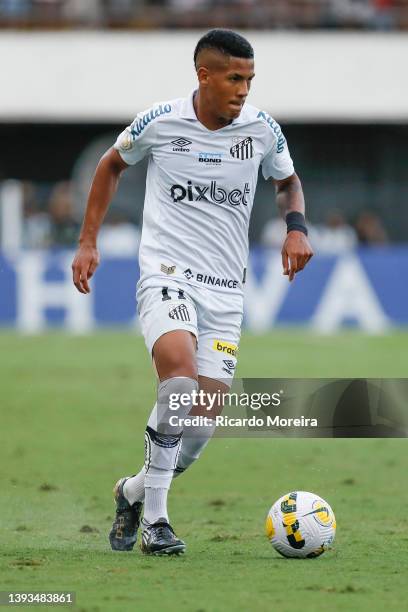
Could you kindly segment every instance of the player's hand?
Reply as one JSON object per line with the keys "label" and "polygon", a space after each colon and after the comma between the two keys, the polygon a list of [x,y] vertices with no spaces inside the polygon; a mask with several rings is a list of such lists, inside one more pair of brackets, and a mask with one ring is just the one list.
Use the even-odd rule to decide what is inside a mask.
{"label": "player's hand", "polygon": [[73,282],[79,292],[86,294],[90,293],[91,291],[88,281],[90,280],[99,264],[100,259],[98,251],[96,247],[92,245],[81,245],[78,249],[72,264],[73,278]]}
{"label": "player's hand", "polygon": [[302,270],[311,258],[313,255],[313,251],[306,235],[302,232],[293,230],[288,233],[281,251],[282,256],[283,274],[289,276],[290,283],[294,278],[296,273]]}

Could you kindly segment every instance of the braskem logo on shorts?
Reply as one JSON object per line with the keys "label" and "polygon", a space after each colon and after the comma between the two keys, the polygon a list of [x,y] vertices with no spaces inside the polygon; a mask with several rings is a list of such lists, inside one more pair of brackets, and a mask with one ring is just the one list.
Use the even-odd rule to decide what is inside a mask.
{"label": "braskem logo on shorts", "polygon": [[210,186],[195,185],[189,180],[186,187],[179,184],[172,185],[170,189],[170,194],[173,202],[179,202],[187,199],[190,202],[202,200],[219,204],[227,202],[232,206],[237,206],[241,204],[247,207],[248,203],[247,196],[250,192],[249,183],[245,182],[243,189],[235,188],[228,192],[223,188],[218,186],[216,181],[212,179]]}
{"label": "braskem logo on shorts", "polygon": [[213,349],[219,352],[221,352],[235,357],[237,353],[238,349],[238,346],[228,342],[220,340],[214,340],[213,345]]}

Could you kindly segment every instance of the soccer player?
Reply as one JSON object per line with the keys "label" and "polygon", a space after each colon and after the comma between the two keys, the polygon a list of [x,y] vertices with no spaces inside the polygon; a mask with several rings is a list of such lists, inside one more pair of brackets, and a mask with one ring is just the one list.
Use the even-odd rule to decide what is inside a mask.
{"label": "soccer player", "polygon": [[[191,414],[199,414],[204,405],[195,406],[193,400],[199,390],[227,392],[233,380],[243,314],[243,297],[248,251],[248,228],[260,165],[264,178],[275,186],[278,206],[287,224],[287,235],[282,248],[283,273],[292,281],[313,255],[307,236],[303,192],[280,127],[267,113],[246,103],[254,75],[254,52],[248,41],[233,31],[217,29],[209,31],[199,41],[193,54],[199,87],[187,97],[158,103],[138,115],[100,160],[92,184],[77,251],[72,267],[74,284],[81,293],[90,293],[89,281],[98,266],[97,234],[123,171],[147,156],[149,160],[140,251],[140,278],[137,289],[138,312],[145,341],[158,376],[157,401],[149,418],[145,434],[145,464],[136,476],[120,478],[115,488],[116,515],[109,537],[112,550],[131,550],[135,544],[138,526],[142,526],[142,552],[149,554],[177,554],[184,551],[185,543],[175,535],[168,518],[167,495],[173,478],[183,472],[197,459],[213,433],[214,424],[193,428],[186,434],[182,419]],[[171,401],[182,395],[191,399],[172,412]]]}

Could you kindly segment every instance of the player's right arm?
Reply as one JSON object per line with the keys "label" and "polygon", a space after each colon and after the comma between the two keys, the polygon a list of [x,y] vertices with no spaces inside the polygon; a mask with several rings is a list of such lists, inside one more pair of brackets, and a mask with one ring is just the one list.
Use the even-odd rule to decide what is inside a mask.
{"label": "player's right arm", "polygon": [[79,239],[79,246],[72,264],[73,281],[78,291],[85,294],[90,293],[91,289],[88,282],[94,273],[99,263],[99,254],[97,248],[97,235],[106,213],[117,188],[121,174],[128,166],[116,149],[112,147],[101,158],[96,169],[92,182],[88,198],[87,206]]}
{"label": "player's right arm", "polygon": [[156,126],[160,117],[165,117],[173,110],[170,103],[157,104],[151,108],[138,114],[130,126],[126,127],[118,137],[113,147],[109,149],[101,159],[97,167],[90,190],[87,206],[79,240],[79,247],[72,265],[73,275],[73,281],[78,291],[85,294],[90,293],[89,280],[94,273],[99,263],[99,257],[96,242],[98,232],[113,196],[117,188],[121,173],[128,167],[135,164],[151,153],[156,140]]}

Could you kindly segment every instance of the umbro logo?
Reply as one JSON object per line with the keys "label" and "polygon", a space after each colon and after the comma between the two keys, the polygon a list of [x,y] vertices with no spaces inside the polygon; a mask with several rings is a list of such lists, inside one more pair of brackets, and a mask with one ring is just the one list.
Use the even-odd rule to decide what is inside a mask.
{"label": "umbro logo", "polygon": [[235,369],[235,364],[233,360],[224,359],[223,361],[226,367],[223,367],[222,370],[228,374],[228,375],[233,376],[233,372]]}
{"label": "umbro logo", "polygon": [[183,147],[193,143],[189,140],[182,137],[181,137],[177,139],[173,141],[172,140],[172,144],[182,147]]}
{"label": "umbro logo", "polygon": [[225,359],[223,361],[226,366],[229,370],[231,370],[235,369],[235,365],[234,361]]}
{"label": "umbro logo", "polygon": [[248,137],[238,142],[234,142],[235,139],[233,139],[233,145],[230,150],[231,156],[238,159],[243,160],[247,159],[252,158],[254,154],[253,141],[252,137]]}
{"label": "umbro logo", "polygon": [[191,150],[187,147],[193,143],[189,140],[182,137],[179,138],[170,143],[174,145],[173,150],[173,151],[182,152],[188,152]]}
{"label": "umbro logo", "polygon": [[190,318],[188,309],[186,305],[184,304],[180,304],[180,305],[173,309],[174,310],[169,311],[169,317],[174,320],[174,319],[184,321],[190,321]]}

